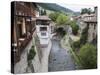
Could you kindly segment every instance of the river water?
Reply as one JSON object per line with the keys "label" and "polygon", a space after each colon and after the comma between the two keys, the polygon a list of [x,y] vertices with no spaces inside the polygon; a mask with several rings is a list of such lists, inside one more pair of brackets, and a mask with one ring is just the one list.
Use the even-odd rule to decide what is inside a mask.
{"label": "river water", "polygon": [[60,41],[56,39],[52,39],[52,46],[49,58],[49,67],[48,68],[49,72],[56,71],[64,71],[71,70],[75,70],[75,63],[72,57],[71,56],[70,52],[68,51],[70,50],[67,50],[63,49],[60,45]]}

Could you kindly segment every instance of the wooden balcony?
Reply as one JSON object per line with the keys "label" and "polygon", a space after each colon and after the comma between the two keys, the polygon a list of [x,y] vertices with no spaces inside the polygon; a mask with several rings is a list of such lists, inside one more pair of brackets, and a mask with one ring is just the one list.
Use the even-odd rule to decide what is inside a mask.
{"label": "wooden balcony", "polygon": [[[32,20],[30,19],[35,18],[36,12],[34,4],[32,7],[32,3],[28,2],[15,2],[13,6],[16,7],[12,9],[16,11],[12,14],[12,26],[14,26],[12,29],[12,32],[15,32],[13,36],[12,34],[13,42],[12,40],[11,46],[12,50],[11,48],[12,58],[12,60],[13,64],[18,63],[16,62],[20,61],[20,57],[23,51],[27,46],[32,39],[33,34],[35,30],[35,24],[32,24]],[[22,37],[22,34],[19,33],[23,33],[22,30],[24,30],[20,27],[23,27],[18,25],[25,25],[25,36]],[[14,41],[15,37],[16,39],[16,41]],[[23,20],[24,18],[24,22]],[[15,27],[15,30],[14,28]]]}
{"label": "wooden balcony", "polygon": [[[23,5],[20,2],[16,2],[16,8],[15,9],[16,9],[16,13],[14,13],[18,15],[19,14],[19,15],[32,16],[35,17],[36,11],[35,10],[33,10],[33,8],[32,8],[31,4],[29,3],[30,4],[30,7],[26,6],[25,4]],[[19,14],[20,13],[20,14]]]}
{"label": "wooden balcony", "polygon": [[17,42],[19,43],[17,44],[16,42],[16,46],[14,45],[12,46],[13,50],[14,60],[14,64],[18,62],[19,60],[20,62],[20,57],[22,53],[29,43],[32,39],[32,34],[34,33],[29,34],[31,35],[24,37],[26,38],[19,38]]}

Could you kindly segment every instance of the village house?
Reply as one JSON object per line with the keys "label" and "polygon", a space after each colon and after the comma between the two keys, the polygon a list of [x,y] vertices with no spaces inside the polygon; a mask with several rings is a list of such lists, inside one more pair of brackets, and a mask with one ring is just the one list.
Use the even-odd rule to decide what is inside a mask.
{"label": "village house", "polygon": [[37,39],[39,40],[39,44],[37,44],[38,48],[37,46],[38,50],[39,58],[40,62],[40,66],[39,67],[41,68],[37,68],[37,67],[35,68],[39,71],[36,72],[48,72],[48,64],[49,56],[52,44],[51,41],[52,36],[51,32],[52,30],[51,19],[47,16],[46,15],[42,16],[40,14],[40,16],[36,18],[36,29]]}
{"label": "village house", "polygon": [[[37,7],[35,3],[25,2],[21,2],[17,1],[19,2],[15,1],[17,2],[12,2],[11,5],[12,6],[11,11],[11,28],[12,26],[11,31],[11,35],[12,33],[11,38],[11,61],[12,65],[11,63],[12,70],[15,70],[14,69],[14,67],[16,63],[20,61],[22,52],[27,48],[28,51],[32,46],[33,45],[29,45],[30,41],[32,41],[33,37],[34,37],[34,33],[36,28],[35,27],[35,21],[34,17],[35,19],[37,15]],[[13,72],[15,71],[12,71]]]}
{"label": "village house", "polygon": [[26,3],[22,2],[14,2],[14,8],[13,6],[14,10],[14,13],[12,14],[13,16],[12,15],[13,19],[11,20],[15,19],[13,20],[15,21],[11,21],[15,23],[12,23],[12,49],[13,47],[12,52],[13,50],[15,57],[14,55],[15,61],[14,63],[15,63],[21,59],[19,57],[22,51],[23,49],[24,51],[24,49],[32,38],[32,36],[35,30],[35,21],[31,19],[35,17],[36,17],[36,5],[31,3],[25,2]]}
{"label": "village house", "polygon": [[94,11],[96,12],[89,14],[85,13],[87,14],[83,14],[77,17],[75,17],[75,21],[76,20],[78,24],[80,29],[78,30],[80,30],[80,34],[81,34],[84,28],[88,26],[88,42],[92,42],[97,36],[97,7],[94,7]]}
{"label": "village house", "polygon": [[36,23],[36,32],[39,38],[41,46],[44,47],[44,46],[48,46],[49,43],[51,38],[51,22],[50,24],[51,20],[51,19],[47,17],[49,16],[39,16],[38,18],[37,16]]}
{"label": "village house", "polygon": [[85,22],[88,27],[88,42],[92,43],[91,42],[95,40],[93,39],[97,39],[97,7],[94,8],[95,13],[93,14],[91,14],[87,16],[85,16],[83,21]]}
{"label": "village house", "polygon": [[75,19],[73,20],[76,20],[79,27],[79,33],[81,34],[84,28],[87,26],[85,22],[83,21],[85,16],[88,16],[87,12],[86,14],[83,14],[73,18]]}

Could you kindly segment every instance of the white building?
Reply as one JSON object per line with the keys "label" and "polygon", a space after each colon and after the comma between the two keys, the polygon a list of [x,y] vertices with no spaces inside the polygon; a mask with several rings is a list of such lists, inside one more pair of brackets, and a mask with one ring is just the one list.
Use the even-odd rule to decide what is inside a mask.
{"label": "white building", "polygon": [[36,32],[39,38],[41,46],[43,47],[48,45],[50,41],[51,35],[51,23],[50,25],[51,20],[52,19],[48,18],[48,16],[39,16],[38,18],[37,16],[36,23]]}

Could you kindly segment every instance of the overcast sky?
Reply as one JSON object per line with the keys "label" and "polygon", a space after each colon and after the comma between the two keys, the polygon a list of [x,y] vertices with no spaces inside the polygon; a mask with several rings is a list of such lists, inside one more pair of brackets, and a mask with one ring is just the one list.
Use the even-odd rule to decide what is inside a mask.
{"label": "overcast sky", "polygon": [[70,5],[68,4],[56,3],[66,8],[68,8],[76,12],[80,12],[82,8],[92,8],[90,9],[94,10],[94,6],[92,5],[74,5],[76,4]]}

